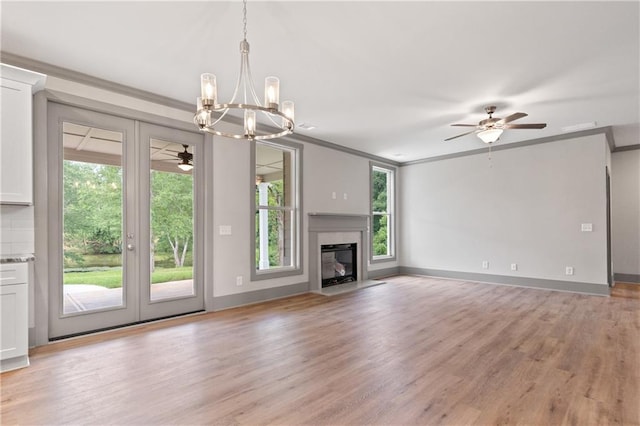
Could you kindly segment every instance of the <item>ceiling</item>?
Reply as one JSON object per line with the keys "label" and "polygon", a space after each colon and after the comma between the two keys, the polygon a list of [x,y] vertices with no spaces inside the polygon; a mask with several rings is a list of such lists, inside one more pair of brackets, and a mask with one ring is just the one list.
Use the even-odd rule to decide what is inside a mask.
{"label": "ceiling", "polygon": [[[73,161],[116,166],[122,166],[123,150],[123,133],[69,122],[63,122],[63,137],[64,159]],[[183,144],[157,139],[152,137],[149,141],[149,151],[150,166],[152,170],[184,174],[191,174],[190,170],[185,172],[176,166],[181,162],[178,156],[185,148]],[[195,146],[187,147],[188,152],[195,154]]]}
{"label": "ceiling", "polygon": [[[548,124],[544,130],[506,130],[498,143],[505,144],[563,133],[563,128],[595,122],[597,127],[612,126],[617,147],[640,143],[640,2],[503,2],[249,1],[247,38],[250,43],[252,72],[258,93],[262,92],[264,76],[275,75],[280,78],[281,100],[291,99],[296,102],[296,122],[317,126],[312,130],[297,128],[298,133],[401,162],[481,148],[485,145],[473,134],[444,143],[445,139],[465,131],[450,125],[454,123],[475,123],[486,117],[483,106],[498,105],[497,118],[521,111],[530,114],[516,123],[543,122]],[[0,50],[192,104],[199,93],[199,76],[203,71],[217,74],[220,98],[230,99],[239,68],[239,43],[242,37],[242,5],[239,1],[187,2],[39,2],[2,0]]]}

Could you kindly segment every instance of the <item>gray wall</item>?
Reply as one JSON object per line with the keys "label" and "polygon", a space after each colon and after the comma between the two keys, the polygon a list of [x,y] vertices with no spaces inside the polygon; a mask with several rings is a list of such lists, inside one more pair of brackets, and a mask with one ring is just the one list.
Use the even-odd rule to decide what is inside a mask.
{"label": "gray wall", "polygon": [[617,278],[640,282],[640,149],[629,151],[613,152],[612,157],[611,185],[612,213],[612,249],[614,270]]}
{"label": "gray wall", "polygon": [[[570,288],[574,290],[582,283],[593,292],[593,284],[607,286],[606,247],[606,208],[605,175],[607,144],[604,134],[492,152],[490,160],[489,153],[410,165],[401,168],[402,185],[400,195],[402,265],[407,269],[415,268],[514,277],[509,283],[518,284],[523,277],[556,282],[571,282]],[[581,223],[593,223],[593,232],[581,232]],[[574,267],[574,276],[565,275],[565,266]],[[518,271],[510,271],[510,263],[517,263]],[[483,269],[481,263],[489,261],[489,269]]]}

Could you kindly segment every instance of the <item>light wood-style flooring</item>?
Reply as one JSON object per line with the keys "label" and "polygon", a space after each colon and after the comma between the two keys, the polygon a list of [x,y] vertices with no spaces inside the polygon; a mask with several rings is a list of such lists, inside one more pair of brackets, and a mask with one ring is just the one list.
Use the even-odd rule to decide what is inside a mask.
{"label": "light wood-style flooring", "polygon": [[640,424],[640,285],[616,285],[611,298],[421,277],[403,276],[387,279],[387,284],[333,297],[310,294],[224,311],[140,326],[52,344],[31,351],[31,367],[1,375],[1,424],[218,424],[222,425],[297,424],[461,425],[466,424],[573,425]]}

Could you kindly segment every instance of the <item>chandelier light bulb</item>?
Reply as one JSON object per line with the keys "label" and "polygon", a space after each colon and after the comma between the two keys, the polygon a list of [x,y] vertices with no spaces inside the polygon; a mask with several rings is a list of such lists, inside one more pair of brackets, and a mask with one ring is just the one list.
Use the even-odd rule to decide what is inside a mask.
{"label": "chandelier light bulb", "polygon": [[269,108],[278,108],[279,100],[279,78],[271,76],[265,78],[265,106]]}
{"label": "chandelier light bulb", "polygon": [[[294,101],[286,100],[288,101],[283,101],[282,106],[282,110],[283,114],[293,122],[295,121],[294,105]],[[282,121],[282,128],[286,128],[288,123],[284,118]]]}
{"label": "chandelier light bulb", "polygon": [[255,136],[256,128],[256,116],[255,111],[251,110],[245,110],[244,122],[245,130],[245,134],[251,138],[251,137]]}
{"label": "chandelier light bulb", "polygon": [[201,76],[201,96],[203,105],[209,107],[215,104],[217,96],[217,92],[216,75],[208,73],[203,73]]}

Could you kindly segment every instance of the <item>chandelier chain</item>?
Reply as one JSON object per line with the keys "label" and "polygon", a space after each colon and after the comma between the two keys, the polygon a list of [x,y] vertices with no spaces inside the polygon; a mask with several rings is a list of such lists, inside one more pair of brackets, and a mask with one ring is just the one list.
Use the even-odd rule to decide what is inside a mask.
{"label": "chandelier chain", "polygon": [[248,39],[247,38],[247,11],[246,7],[247,1],[245,0],[243,0],[243,30],[244,40]]}

